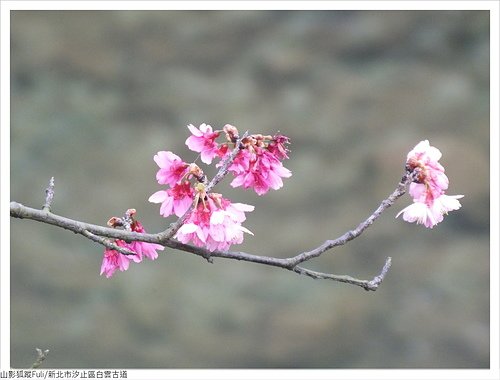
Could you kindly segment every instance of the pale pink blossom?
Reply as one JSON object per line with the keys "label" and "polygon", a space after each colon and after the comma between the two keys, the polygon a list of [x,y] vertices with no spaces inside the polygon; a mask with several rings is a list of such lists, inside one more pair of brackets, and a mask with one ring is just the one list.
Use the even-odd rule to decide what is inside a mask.
{"label": "pale pink blossom", "polygon": [[463,198],[463,195],[458,195],[450,196],[443,194],[434,200],[433,209],[438,212],[442,215],[448,214],[449,211],[457,210],[461,208],[461,203],[457,200]]}
{"label": "pale pink blossom", "polygon": [[175,237],[178,240],[182,243],[189,243],[190,241],[195,245],[201,247],[205,246],[208,233],[206,226],[200,225],[193,222],[185,223],[180,227]]}
{"label": "pale pink blossom", "polygon": [[244,232],[253,235],[251,231],[241,225],[241,224],[246,218],[244,213],[246,212],[253,211],[254,206],[238,203],[237,203],[227,205],[225,210],[220,209],[213,212],[210,219],[210,227],[206,243],[207,248],[211,251],[218,250],[226,251],[234,244],[242,244],[244,237]]}
{"label": "pale pink blossom", "polygon": [[430,208],[435,198],[439,197],[439,196],[445,192],[440,188],[432,183],[423,184],[419,183],[411,183],[409,187],[408,192],[415,202],[419,202],[427,204]]}
{"label": "pale pink blossom", "polygon": [[422,224],[426,227],[431,228],[442,220],[442,214],[435,212],[432,207],[428,207],[425,203],[415,202],[402,210],[397,214],[396,219],[399,215],[403,214],[403,219],[408,222],[412,223],[415,222],[418,224]]}
{"label": "pale pink blossom", "polygon": [[240,203],[232,203],[228,200],[224,200],[223,203],[226,212],[230,215],[231,219],[238,223],[243,223],[246,219],[245,212],[252,212],[255,207],[251,205]]}
{"label": "pale pink blossom", "polygon": [[210,218],[213,210],[218,209],[212,198],[208,198],[204,203],[199,202],[196,208],[191,211],[185,222],[178,231],[175,238],[183,243],[191,242],[197,246],[205,246],[207,239],[210,226]]}
{"label": "pale pink blossom", "polygon": [[211,126],[204,123],[200,125],[199,129],[195,127],[191,124],[187,126],[192,134],[186,140],[186,144],[190,150],[195,152],[199,152],[201,157],[202,162],[207,164],[211,164],[212,160],[218,153],[218,145],[214,140],[220,135],[220,131],[213,131]]}
{"label": "pale pink blossom", "polygon": [[418,183],[424,183],[440,189],[444,191],[448,188],[449,181],[446,175],[444,174],[445,170],[443,166],[438,161],[442,155],[439,149],[431,146],[428,140],[424,140],[415,146],[413,150],[408,153],[407,158],[407,166],[414,173],[415,179]]}
{"label": "pale pink blossom", "polygon": [[228,200],[223,198],[219,199],[218,204],[209,196],[204,205],[200,203],[195,210],[192,211],[186,222],[178,231],[176,235],[177,240],[183,243],[187,243],[191,241],[195,246],[206,247],[209,251],[219,250],[226,251],[234,244],[241,244],[243,241],[243,233],[253,234],[240,224],[246,219],[245,212],[253,211],[254,206],[238,203],[232,203]]}
{"label": "pale pink blossom", "polygon": [[177,183],[171,189],[157,191],[149,197],[149,202],[156,203],[161,203],[160,212],[161,216],[167,217],[174,214],[180,217],[185,213],[192,203],[194,198],[194,191],[189,181],[185,181],[182,183]]}
{"label": "pale pink blossom", "polygon": [[157,180],[159,184],[165,184],[173,186],[183,178],[187,174],[188,164],[182,161],[178,156],[173,153],[169,151],[160,151],[154,156],[154,160],[160,168],[156,175]]}
{"label": "pale pink blossom", "polygon": [[415,222],[418,224],[423,224],[425,227],[430,228],[439,223],[443,220],[444,215],[448,214],[449,211],[458,210],[461,206],[460,202],[457,200],[463,197],[463,195],[449,196],[442,194],[438,198],[433,199],[432,203],[424,203],[417,201],[399,212],[396,217],[402,214],[405,221],[411,222]]}
{"label": "pale pink blossom", "polygon": [[413,150],[408,153],[407,160],[407,168],[414,180],[409,186],[408,192],[413,199],[414,203],[399,212],[396,217],[402,214],[405,221],[421,224],[428,228],[431,228],[442,221],[445,214],[451,211],[460,209],[461,205],[458,200],[464,196],[460,195],[449,196],[444,194],[448,188],[449,182],[448,178],[445,174],[445,169],[438,161],[442,155],[438,149],[430,145],[428,140],[424,140],[417,144]]}
{"label": "pale pink blossom", "polygon": [[431,162],[438,165],[444,171],[441,165],[437,163],[442,156],[441,152],[438,148],[431,146],[428,140],[423,140],[416,145],[407,155],[407,160],[408,162],[411,158],[415,158],[424,163],[427,164]]}

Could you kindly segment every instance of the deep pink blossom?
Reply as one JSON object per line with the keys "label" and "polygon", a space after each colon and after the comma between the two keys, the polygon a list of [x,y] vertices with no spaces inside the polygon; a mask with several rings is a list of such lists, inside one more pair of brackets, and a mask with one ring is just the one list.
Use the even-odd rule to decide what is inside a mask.
{"label": "deep pink blossom", "polygon": [[230,183],[232,187],[237,187],[242,186],[246,189],[251,187],[258,195],[262,195],[266,193],[271,189],[278,190],[283,186],[282,178],[288,178],[293,174],[286,168],[282,164],[275,156],[275,155],[267,150],[260,149],[255,153],[242,153],[229,169],[235,176],[234,180]]}
{"label": "deep pink blossom", "polygon": [[154,156],[154,160],[160,168],[156,175],[157,180],[159,184],[165,184],[173,186],[183,178],[187,174],[188,164],[182,161],[178,156],[173,153],[169,151],[160,151]]}
{"label": "deep pink blossom", "polygon": [[218,144],[214,141],[220,135],[220,131],[213,131],[211,126],[204,123],[200,125],[199,129],[195,127],[191,124],[187,126],[192,134],[192,135],[186,139],[186,144],[190,150],[200,153],[202,162],[207,164],[211,164],[212,160],[218,153]]}
{"label": "deep pink blossom", "polygon": [[[157,191],[148,200],[154,203],[161,203],[160,212],[165,217],[174,214],[182,217],[194,202],[196,203],[175,236],[179,241],[205,247],[211,251],[218,250],[227,250],[233,244],[240,244],[243,240],[244,233],[252,233],[241,224],[245,219],[245,212],[252,211],[254,206],[237,203],[233,204],[219,194],[205,192],[208,180],[203,171],[195,163],[187,164],[171,152],[159,152],[154,159],[160,167],[157,176],[158,183],[171,185],[169,189]],[[216,158],[222,160],[215,166],[220,167],[226,158],[238,145],[238,152],[227,169],[236,177],[231,183],[232,187],[242,186],[246,188],[253,188],[260,196],[272,189],[280,189],[283,185],[283,179],[291,176],[291,171],[284,167],[281,161],[287,158],[289,138],[278,133],[274,136],[258,134],[248,135],[240,138],[236,127],[226,124],[222,130],[213,130],[210,125],[202,124],[198,128],[190,124],[188,128],[192,134],[186,140],[186,144],[192,151],[199,152],[202,162],[209,164]],[[220,143],[216,142],[221,135],[225,134],[225,141]]]}
{"label": "deep pink blossom", "polygon": [[[287,178],[292,175],[291,171],[284,167],[281,161],[288,158],[288,150],[286,146],[289,142],[289,138],[283,135],[279,134],[272,136],[259,135],[251,135],[243,139],[241,143],[243,147],[238,153],[231,164],[228,169],[235,177],[231,183],[231,187],[236,187],[253,188],[258,195],[262,195],[266,193],[271,189],[279,190],[283,185],[282,178]],[[235,127],[225,125],[224,127],[229,139],[238,134]],[[218,154],[223,159],[226,155],[230,153],[225,143],[219,147]],[[221,166],[222,161],[217,165]]]}
{"label": "deep pink blossom", "polygon": [[161,203],[160,212],[161,216],[167,217],[174,214],[180,217],[185,213],[192,203],[194,198],[194,191],[189,181],[185,181],[182,183],[177,183],[171,189],[157,191],[149,197],[149,201],[153,203]]}
{"label": "deep pink blossom", "polygon": [[[158,244],[138,241],[134,241],[128,244],[128,248],[132,251],[136,253],[136,255],[130,255],[132,260],[135,262],[140,262],[144,256],[154,261],[158,256],[157,250],[164,250],[164,246]],[[132,224],[132,231],[140,233],[147,233],[139,221],[134,221]]]}
{"label": "deep pink blossom", "polygon": [[[104,274],[108,278],[110,278],[118,268],[121,272],[127,270],[131,260],[137,263],[141,262],[144,256],[152,260],[156,259],[158,256],[157,250],[163,250],[164,246],[158,244],[136,241],[129,243],[118,239],[113,242],[118,246],[127,249],[136,253],[135,255],[126,255],[112,249],[107,248],[105,249],[100,274]],[[133,221],[131,225],[131,230],[135,232],[142,233],[146,232],[141,223],[137,221]]]}
{"label": "deep pink blossom", "polygon": [[402,214],[405,221],[421,224],[428,228],[431,228],[442,221],[445,214],[450,211],[457,210],[461,207],[459,200],[464,195],[447,196],[444,191],[448,189],[449,181],[445,173],[445,169],[438,161],[442,155],[438,149],[430,145],[428,140],[424,140],[417,144],[413,150],[408,153],[407,160],[407,167],[414,179],[414,182],[410,184],[408,191],[412,197],[414,203],[400,211],[396,217]]}
{"label": "deep pink blossom", "polygon": [[289,138],[285,136],[280,134],[276,134],[269,143],[267,149],[270,153],[271,153],[277,158],[281,160],[284,159],[288,159],[288,150],[286,146],[288,144],[289,144],[290,139]]}
{"label": "deep pink blossom", "polygon": [[[104,255],[101,267],[100,275],[105,274],[106,277],[109,278],[113,275],[116,270],[124,271],[128,269],[130,260],[128,256],[120,253],[118,251],[106,248],[104,252]],[[119,240],[114,243],[120,246],[124,246],[125,242]]]}
{"label": "deep pink blossom", "polygon": [[[243,173],[249,171],[250,165],[253,159],[255,161],[255,153],[252,153],[247,150],[241,150],[235,157],[232,162],[228,169],[232,173],[235,175],[238,175]],[[216,165],[219,167],[221,165],[222,161]],[[231,152],[226,152],[227,155]]]}

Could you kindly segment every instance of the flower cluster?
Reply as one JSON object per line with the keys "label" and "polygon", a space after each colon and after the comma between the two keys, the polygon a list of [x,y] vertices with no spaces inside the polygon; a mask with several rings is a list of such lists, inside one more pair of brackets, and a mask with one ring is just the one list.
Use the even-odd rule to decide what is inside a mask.
{"label": "flower cluster", "polygon": [[253,211],[254,206],[240,203],[232,203],[219,194],[213,193],[209,193],[204,203],[200,202],[190,214],[187,220],[181,227],[177,233],[176,238],[180,241],[184,243],[191,241],[198,246],[205,246],[209,251],[220,250],[225,251],[229,249],[232,244],[241,244],[243,240],[243,232],[254,234],[240,224],[246,219],[245,212]]}
{"label": "flower cluster", "polygon": [[[159,168],[156,178],[160,185],[168,185],[167,189],[158,191],[150,196],[149,202],[160,203],[160,213],[164,218],[174,214],[180,218],[193,206],[174,238],[184,243],[191,241],[194,245],[206,247],[209,251],[228,250],[232,244],[240,244],[243,240],[243,233],[253,234],[240,224],[246,219],[245,213],[254,210],[253,206],[240,203],[234,203],[217,193],[207,193],[205,189],[208,181],[201,168],[195,163],[188,164],[172,152],[160,151],[153,157]],[[231,186],[236,187],[253,188],[258,195],[263,195],[271,189],[277,190],[283,186],[282,178],[291,177],[291,172],[282,165],[282,160],[287,157],[289,138],[278,133],[274,136],[257,134],[240,138],[236,127],[226,124],[222,130],[213,130],[210,125],[201,124],[199,128],[192,125],[187,125],[191,134],[185,142],[189,149],[200,154],[201,161],[206,164],[212,164],[215,159],[220,161],[216,164],[219,168],[235,147],[239,149],[228,169],[234,176]],[[223,142],[217,142],[220,137]]]}
{"label": "flower cluster", "polygon": [[396,217],[402,214],[405,221],[422,224],[429,229],[443,220],[444,215],[451,211],[460,209],[461,205],[458,200],[464,196],[460,195],[449,196],[444,193],[448,189],[449,180],[445,174],[445,170],[442,165],[438,162],[442,155],[438,149],[430,145],[428,140],[424,140],[415,146],[413,150],[408,153],[406,165],[407,172],[412,176],[413,182],[410,184],[408,192],[413,197],[413,204],[400,211]]}
{"label": "flower cluster", "polygon": [[[263,195],[271,189],[278,190],[283,186],[282,178],[287,178],[291,176],[291,172],[282,165],[282,160],[287,157],[289,138],[280,134],[272,136],[268,135],[254,134],[242,139],[240,152],[235,158],[229,170],[235,177],[231,183],[231,187],[253,188],[258,195]],[[187,146],[192,150],[200,153],[202,162],[209,164],[217,157],[223,160],[230,152],[230,146],[235,144],[239,137],[237,128],[226,123],[222,131],[213,131],[210,125],[202,124],[199,129],[190,124],[188,127],[192,134],[186,141]],[[226,140],[220,144],[214,140],[224,132]]]}
{"label": "flower cluster", "polygon": [[[130,243],[118,239],[113,242],[119,247],[124,248],[135,253],[134,255],[126,255],[110,248],[105,249],[100,274],[104,274],[108,278],[112,276],[117,269],[124,271],[128,269],[130,261],[138,263],[142,261],[143,257],[146,257],[154,261],[158,256],[157,250],[162,250],[165,248],[158,244],[134,241]],[[108,220],[108,226],[116,228],[117,227],[124,227],[126,230],[141,233],[145,233],[146,232],[140,222],[133,219],[136,209],[128,209],[124,218],[113,217]]]}

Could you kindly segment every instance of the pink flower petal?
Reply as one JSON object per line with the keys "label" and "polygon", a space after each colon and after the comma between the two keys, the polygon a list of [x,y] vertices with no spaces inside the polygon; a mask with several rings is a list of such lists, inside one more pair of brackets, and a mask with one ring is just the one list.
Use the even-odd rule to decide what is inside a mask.
{"label": "pink flower petal", "polygon": [[[191,124],[190,124],[187,126],[190,131],[192,135],[200,137],[203,136],[203,132],[201,131],[193,125]],[[203,123],[202,125],[204,125]]]}
{"label": "pink flower petal", "polygon": [[148,201],[152,203],[162,203],[168,196],[167,191],[163,190],[161,190],[156,192],[149,197]]}

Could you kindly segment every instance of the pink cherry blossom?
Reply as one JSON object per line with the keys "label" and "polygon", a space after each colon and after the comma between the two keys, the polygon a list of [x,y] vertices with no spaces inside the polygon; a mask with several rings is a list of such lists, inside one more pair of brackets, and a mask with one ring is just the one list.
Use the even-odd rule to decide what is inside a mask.
{"label": "pink cherry blossom", "polygon": [[190,150],[201,153],[201,161],[207,164],[211,164],[212,160],[218,153],[218,145],[214,140],[219,137],[220,133],[219,131],[213,131],[211,126],[204,123],[200,125],[199,129],[195,127],[191,124],[187,126],[192,134],[192,135],[186,139],[186,144]]}
{"label": "pink cherry blossom", "polygon": [[[124,255],[117,251],[112,249],[107,248],[104,252],[104,255],[101,267],[100,275],[105,274],[106,277],[109,278],[113,275],[116,270],[124,271],[128,269],[130,260],[128,256]],[[114,243],[120,246],[125,246],[125,242],[119,240]]]}
{"label": "pink cherry blossom", "polygon": [[254,206],[238,203],[232,203],[228,200],[220,197],[217,203],[209,196],[204,205],[200,203],[195,210],[193,210],[186,221],[176,234],[176,238],[183,243],[188,243],[190,240],[195,246],[206,247],[209,251],[220,250],[227,251],[232,244],[240,244],[243,240],[243,233],[253,234],[240,224],[246,219],[245,212],[253,211]]}
{"label": "pink cherry blossom", "polygon": [[244,237],[243,233],[254,234],[240,224],[245,218],[244,211],[252,211],[255,207],[248,205],[237,203],[233,204],[232,205],[224,210],[217,210],[212,213],[210,221],[210,227],[206,244],[207,248],[211,251],[218,249],[224,251],[228,250],[232,244],[242,244]]}
{"label": "pink cherry blossom", "polygon": [[417,201],[399,212],[396,217],[402,214],[405,221],[412,222],[417,222],[417,224],[423,224],[425,227],[430,228],[439,223],[443,220],[443,216],[450,211],[457,210],[462,206],[458,200],[463,197],[463,195],[449,196],[443,194],[432,201],[431,205]]}
{"label": "pink cherry blossom", "polygon": [[242,154],[239,161],[235,160],[235,164],[228,169],[237,176],[231,183],[232,188],[242,186],[246,189],[252,187],[258,195],[262,195],[266,193],[271,189],[278,190],[283,186],[282,178],[288,178],[293,174],[286,168],[282,164],[275,156],[275,155],[267,150],[259,149],[258,153],[248,153]]}
{"label": "pink cherry blossom", "polygon": [[[157,250],[164,250],[164,246],[158,244],[138,241],[134,241],[128,244],[128,248],[132,251],[136,253],[136,255],[131,255],[131,259],[136,262],[140,262],[144,256],[154,261],[158,256]],[[140,233],[147,233],[139,221],[134,221],[132,224],[132,231]]]}
{"label": "pink cherry blossom", "polygon": [[173,153],[169,151],[160,151],[154,156],[154,160],[160,168],[156,175],[157,180],[159,184],[165,184],[173,186],[183,178],[187,173],[188,164],[182,161],[178,156]]}
{"label": "pink cherry blossom", "polygon": [[149,201],[153,203],[161,203],[160,212],[161,216],[167,217],[174,214],[180,217],[185,213],[192,203],[194,198],[194,191],[189,181],[185,181],[182,183],[177,183],[171,189],[157,191],[149,197]]}
{"label": "pink cherry blossom", "polygon": [[461,203],[457,200],[463,198],[463,195],[458,195],[450,196],[443,194],[435,199],[432,207],[435,213],[439,213],[442,215],[448,214],[449,211],[457,210],[461,208]]}
{"label": "pink cherry blossom", "polygon": [[[228,169],[235,177],[231,184],[232,187],[236,187],[253,188],[258,195],[262,195],[266,193],[271,189],[280,189],[283,185],[282,178],[287,178],[292,175],[291,171],[284,167],[281,161],[287,157],[288,150],[286,146],[289,142],[289,138],[283,135],[279,134],[272,136],[266,136],[258,134],[248,136],[242,139],[241,143],[243,147],[233,160]],[[227,124],[224,128],[228,139],[232,141],[238,134],[237,129]],[[227,144],[221,144],[218,150],[218,155],[223,159],[229,152]],[[222,161],[217,165],[218,166],[222,165]]]}
{"label": "pink cherry blossom", "polygon": [[441,165],[437,163],[442,156],[442,154],[438,148],[431,146],[428,140],[423,140],[416,145],[407,155],[407,160],[408,162],[411,158],[415,158],[420,161],[427,164],[430,162],[439,165],[444,172],[444,170]]}
{"label": "pink cherry blossom", "polygon": [[425,203],[415,202],[408,206],[399,212],[396,217],[403,214],[403,219],[408,222],[417,222],[417,224],[422,224],[426,227],[431,228],[436,224],[440,222],[439,218],[443,219],[441,214],[435,214],[432,208],[428,207]]}
{"label": "pink cherry blossom", "polygon": [[269,152],[273,154],[276,158],[280,159],[280,160],[289,158],[287,154],[288,150],[285,144],[289,144],[290,139],[289,138],[285,136],[280,134],[276,134],[272,139],[267,148]]}
{"label": "pink cherry blossom", "polygon": [[445,169],[438,161],[442,155],[438,149],[430,145],[428,140],[424,140],[417,144],[413,150],[408,153],[407,160],[407,168],[415,180],[410,185],[408,191],[412,197],[414,203],[398,213],[396,217],[402,214],[405,221],[421,224],[428,228],[431,228],[442,221],[445,214],[451,211],[460,209],[461,205],[458,200],[464,195],[447,196],[444,191],[448,189],[449,182],[448,178],[445,174]]}
{"label": "pink cherry blossom", "polygon": [[448,187],[449,181],[446,175],[444,174],[445,170],[443,166],[438,161],[442,155],[440,150],[430,145],[429,140],[425,140],[417,144],[413,150],[408,153],[407,158],[407,166],[412,171],[418,183],[426,183],[445,191]]}
{"label": "pink cherry blossom", "polygon": [[[105,249],[100,274],[104,274],[108,278],[110,278],[118,268],[121,272],[127,270],[131,260],[137,263],[141,262],[144,256],[152,260],[156,259],[158,256],[157,250],[163,250],[164,246],[158,244],[136,241],[129,243],[118,239],[113,242],[118,246],[125,248],[136,253],[135,255],[126,255],[112,249],[107,248]],[[131,231],[142,233],[146,232],[140,222],[134,220],[131,225]]]}
{"label": "pink cherry blossom", "polygon": [[[228,170],[235,175],[238,175],[243,173],[249,171],[251,161],[255,159],[255,154],[250,152],[246,149],[240,151],[233,160],[233,161],[229,167]],[[221,166],[222,160],[220,164],[218,162],[217,167]],[[227,155],[231,152],[226,152]]]}

